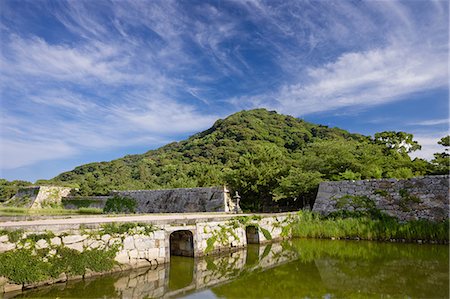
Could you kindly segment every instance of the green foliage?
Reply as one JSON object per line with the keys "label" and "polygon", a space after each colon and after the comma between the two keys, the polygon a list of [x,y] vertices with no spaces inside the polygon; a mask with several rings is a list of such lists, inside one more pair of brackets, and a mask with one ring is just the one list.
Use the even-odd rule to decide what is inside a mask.
{"label": "green foliage", "polygon": [[207,239],[207,246],[205,249],[205,253],[207,253],[211,252],[214,248],[215,243],[218,242],[222,245],[224,246],[228,245],[230,237],[232,237],[236,240],[239,240],[239,238],[236,234],[234,230],[236,228],[234,224],[231,222],[226,225],[219,225],[220,230],[215,230],[211,231],[212,235],[211,237]]}
{"label": "green foliage", "polygon": [[375,195],[379,195],[385,197],[387,197],[389,195],[388,191],[379,189],[377,190],[375,190],[374,193]]}
{"label": "green foliage", "polygon": [[404,211],[410,211],[410,205],[413,203],[420,203],[422,202],[419,197],[412,195],[411,195],[407,189],[400,189],[399,192],[400,197],[401,195],[401,199],[399,203],[400,208]]}
{"label": "green foliage", "polygon": [[15,230],[0,230],[0,236],[5,235],[7,235],[9,240],[9,242],[15,243],[17,242],[21,239],[24,232],[24,230],[22,229],[17,229]]}
{"label": "green foliage", "polygon": [[71,275],[84,275],[88,269],[97,272],[106,271],[111,270],[116,263],[114,258],[118,250],[118,246],[114,246],[107,249],[91,249],[81,252],[65,247],[61,246],[56,248],[56,254],[49,254],[49,250],[43,250],[33,251],[29,249],[18,249],[0,254],[0,276],[4,276],[13,282],[19,284],[38,282],[52,277],[55,278],[64,273]]}
{"label": "green foliage", "polygon": [[34,282],[46,279],[48,276],[49,265],[43,261],[41,257],[32,254],[31,250],[22,249],[20,250],[9,251],[0,254],[0,276],[4,276],[15,283],[20,284]]}
{"label": "green foliage", "polygon": [[118,235],[122,235],[130,232],[138,230],[143,234],[149,235],[151,233],[157,230],[157,229],[153,224],[145,223],[132,223],[130,222],[117,224],[119,223],[107,223],[102,225],[102,230],[99,232],[102,234]]}
{"label": "green foliage", "polygon": [[444,152],[436,153],[434,155],[434,159],[432,160],[433,166],[434,164],[434,169],[433,173],[436,174],[449,174],[450,172],[450,154],[449,150],[450,144],[450,135],[441,138],[439,142],[437,143],[445,147]]}
{"label": "green foliage", "polygon": [[79,214],[85,215],[88,214],[93,214],[93,215],[97,214],[101,214],[103,213],[103,209],[97,208],[79,208],[76,212]]}
{"label": "green foliage", "polygon": [[266,229],[259,226],[259,228],[266,239],[267,240],[272,240],[272,237],[270,232]]}
{"label": "green foliage", "polygon": [[376,205],[374,200],[369,198],[368,196],[345,195],[336,200],[336,207],[340,209],[344,208],[346,206],[351,206],[355,209],[375,209]]}
{"label": "green foliage", "polygon": [[48,182],[60,184],[71,184],[79,186],[78,195],[107,195],[112,190],[141,189],[159,189],[182,187],[220,186],[226,183],[233,191],[237,191],[242,195],[241,205],[244,210],[263,210],[268,206],[288,201],[297,209],[313,204],[320,180],[333,180],[383,178],[404,178],[430,173],[432,168],[427,161],[419,159],[411,160],[407,152],[419,148],[411,134],[400,132],[383,132],[375,135],[375,139],[362,135],[352,134],[341,129],[312,124],[298,119],[262,109],[241,111],[215,123],[211,128],[180,142],[175,142],[140,155],[132,155],[108,162],[92,163],[80,166],[69,172],[63,173]]}
{"label": "green foliage", "polygon": [[292,237],[313,238],[337,238],[344,239],[348,238],[352,239],[379,240],[402,239],[411,241],[418,240],[449,242],[449,221],[437,222],[431,222],[423,220],[413,221],[402,223],[396,219],[387,215],[377,218],[368,217],[364,215],[357,217],[353,216],[348,218],[334,217],[327,218],[310,212],[301,211],[290,225],[290,229]]}
{"label": "green foliage", "polygon": [[104,213],[135,213],[136,211],[137,203],[135,199],[128,197],[123,197],[116,195],[114,197],[108,198],[105,204],[105,206],[103,210]]}
{"label": "green foliage", "polygon": [[27,234],[26,239],[26,241],[30,241],[34,243],[42,239],[48,241],[56,236],[55,235],[53,232],[49,231],[48,232],[40,234]]}
{"label": "green foliage", "polygon": [[389,149],[395,150],[400,153],[409,153],[421,149],[421,147],[418,142],[413,140],[413,135],[408,133],[403,132],[385,131],[384,132],[376,133],[374,137],[376,142],[380,144],[384,145]]}
{"label": "green foliage", "polygon": [[72,210],[57,208],[31,209],[26,208],[8,207],[4,208],[0,207],[0,215],[12,216],[21,215],[65,215],[88,214],[103,214],[103,209],[87,208],[81,208],[77,210]]}
{"label": "green foliage", "polygon": [[16,180],[12,181],[8,181],[5,179],[0,179],[0,202],[6,201],[13,197],[18,191],[20,188],[30,186],[33,184],[31,182]]}

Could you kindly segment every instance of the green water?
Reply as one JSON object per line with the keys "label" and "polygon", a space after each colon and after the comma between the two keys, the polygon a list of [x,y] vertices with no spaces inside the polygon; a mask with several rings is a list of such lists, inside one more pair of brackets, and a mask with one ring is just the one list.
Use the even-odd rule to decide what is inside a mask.
{"label": "green water", "polygon": [[171,264],[153,269],[141,269],[124,273],[118,273],[81,281],[75,281],[15,294],[9,294],[5,297],[26,298],[46,297],[51,298],[156,298],[164,297],[215,298],[381,298],[449,298],[449,247],[445,245],[427,245],[327,240],[293,240],[288,242],[276,243],[265,246],[250,246],[244,250],[221,256],[196,259],[181,257],[172,257]]}

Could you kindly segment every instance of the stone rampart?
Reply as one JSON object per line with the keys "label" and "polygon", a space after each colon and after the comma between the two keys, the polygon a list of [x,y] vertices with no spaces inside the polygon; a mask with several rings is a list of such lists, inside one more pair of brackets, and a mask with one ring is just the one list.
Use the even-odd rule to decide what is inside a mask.
{"label": "stone rampart", "polygon": [[441,221],[449,218],[449,175],[442,176],[429,176],[400,180],[394,179],[324,182],[320,183],[319,189],[313,209],[313,211],[327,214],[341,210],[354,211],[360,211],[370,209],[377,209],[403,221],[422,219],[433,221]]}
{"label": "stone rampart", "polygon": [[72,188],[63,187],[47,186],[33,186],[31,187],[25,187],[20,189],[10,200],[6,202],[6,205],[36,209],[48,207],[53,207],[60,204],[62,198],[68,196]]}
{"label": "stone rampart", "polygon": [[[120,265],[112,270],[118,271],[126,269],[157,265],[169,262],[171,255],[184,255],[197,257],[235,250],[246,246],[248,237],[247,227],[257,228],[253,232],[257,234],[258,243],[264,243],[289,237],[282,234],[283,229],[294,215],[285,213],[268,215],[232,215],[204,216],[188,218],[184,216],[176,218],[172,217],[159,220],[145,221],[146,216],[122,217],[120,221],[115,222],[113,217],[77,219],[63,219],[44,221],[24,221],[20,223],[0,223],[0,255],[6,252],[12,252],[19,253],[24,250],[27,256],[34,254],[40,256],[43,262],[54,260],[56,255],[64,248],[74,251],[70,259],[77,260],[76,252],[94,255],[103,252],[111,252],[111,258]],[[58,279],[53,278],[37,284],[50,284],[65,279],[80,277],[71,273],[61,273]],[[18,285],[4,281],[3,292],[32,286]],[[84,276],[93,275],[93,270],[87,264],[87,270]]]}
{"label": "stone rampart", "polygon": [[115,191],[111,194],[121,196],[134,198],[137,203],[137,213],[165,213],[210,212],[234,212],[236,205],[232,200],[227,189],[223,187],[204,187],[202,188],[185,188],[161,190],[137,190]]}
{"label": "stone rampart", "polygon": [[62,204],[65,209],[69,209],[74,210],[72,209],[87,208],[92,208],[103,209],[106,203],[106,202],[110,196],[67,196],[63,198],[62,199]]}

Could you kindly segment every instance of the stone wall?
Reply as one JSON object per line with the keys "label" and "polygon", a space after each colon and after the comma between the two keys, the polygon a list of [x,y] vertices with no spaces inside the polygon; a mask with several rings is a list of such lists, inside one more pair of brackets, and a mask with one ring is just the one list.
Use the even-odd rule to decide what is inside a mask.
{"label": "stone wall", "polygon": [[[169,298],[185,296],[194,290],[200,290],[229,282],[243,274],[255,271],[261,271],[293,261],[297,256],[294,252],[284,250],[280,242],[266,245],[254,246],[246,250],[241,250],[218,256],[199,259],[184,259],[183,263],[190,265],[186,267],[180,267],[179,263],[158,265],[157,267],[146,267],[103,276],[109,282],[101,286],[109,287],[114,291],[110,293],[110,297],[129,298]],[[45,297],[52,297],[57,286],[48,286],[39,290],[39,295]],[[170,284],[171,278],[184,277],[183,283],[175,286]],[[83,288],[84,294],[87,294],[97,286],[86,283]],[[75,287],[79,281],[73,281],[63,285],[67,288]],[[5,294],[5,298],[13,298],[17,293]],[[33,297],[33,293],[25,293],[24,297]],[[104,278],[96,278],[100,281]]]}
{"label": "stone wall", "polygon": [[51,206],[55,204],[57,205],[61,203],[61,199],[64,197],[68,196],[72,188],[63,187],[45,186],[40,186],[38,195],[31,206],[32,210],[34,208],[42,208],[47,206]]}
{"label": "stone wall", "polygon": [[320,183],[319,189],[313,209],[313,211],[327,214],[341,210],[354,211],[360,211],[374,208],[379,210],[404,221],[422,219],[437,221],[448,219],[449,215],[449,175],[443,176],[434,176],[420,177],[402,180],[391,179],[325,182]]}
{"label": "stone wall", "polygon": [[15,195],[8,201],[4,204],[19,207],[24,207],[33,209],[37,209],[42,208],[55,206],[60,204],[62,198],[68,196],[72,188],[63,187],[45,186],[34,186],[32,187],[26,187],[19,189],[18,193]]}
{"label": "stone wall", "polygon": [[[197,257],[231,251],[247,246],[246,233],[246,226],[256,227],[260,243],[265,243],[275,240],[280,240],[289,236],[282,236],[283,226],[288,224],[288,220],[292,218],[292,214],[279,214],[262,216],[248,215],[243,216],[215,217],[189,220],[182,218],[171,220],[166,220],[137,223],[131,220],[125,223],[112,223],[110,217],[104,217],[107,221],[102,223],[96,220],[91,223],[85,222],[65,220],[63,224],[37,222],[33,224],[25,222],[24,226],[4,227],[0,224],[0,254],[9,251],[26,249],[34,252],[40,249],[49,249],[46,254],[53,255],[58,248],[65,247],[81,253],[98,249],[102,251],[115,250],[114,260],[120,265],[114,271],[149,266],[155,266],[169,262],[171,254],[176,254],[181,250],[182,254]],[[170,243],[173,235],[180,240],[185,236],[191,236],[192,246],[186,245],[175,247]],[[7,282],[8,287],[4,287],[4,291],[23,287]],[[56,282],[56,280],[42,282],[42,284],[50,284]],[[184,252],[192,248],[193,252],[189,254]],[[62,276],[71,279],[70,274],[66,274]],[[43,259],[52,259],[50,256]]]}
{"label": "stone wall", "polygon": [[106,203],[106,202],[110,196],[67,196],[63,198],[62,199],[62,204],[65,209],[92,208],[103,209]]}
{"label": "stone wall", "polygon": [[139,190],[115,191],[111,194],[121,196],[134,198],[137,202],[137,213],[175,213],[198,212],[233,212],[236,207],[236,203],[232,201],[228,190],[223,187],[205,187],[203,188],[185,188],[161,190]]}

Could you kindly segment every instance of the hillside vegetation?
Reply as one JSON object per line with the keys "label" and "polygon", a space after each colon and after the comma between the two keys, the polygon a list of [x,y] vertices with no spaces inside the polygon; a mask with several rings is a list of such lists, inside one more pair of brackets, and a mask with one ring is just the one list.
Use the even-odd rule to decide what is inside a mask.
{"label": "hillside vegetation", "polygon": [[38,181],[37,184],[58,184],[79,186],[79,195],[103,195],[112,190],[193,187],[210,186],[227,184],[231,189],[239,191],[242,197],[242,205],[244,209],[265,210],[275,202],[282,206],[302,207],[313,200],[319,181],[326,180],[361,179],[376,178],[406,178],[432,172],[431,164],[421,159],[411,160],[407,153],[421,147],[412,139],[412,135],[401,132],[384,132],[376,134],[374,138],[357,134],[352,134],[344,130],[309,123],[299,119],[263,109],[238,112],[224,119],[220,119],[209,129],[180,142],[175,142],[139,155],[131,155],[108,162],[91,163],[77,167],[71,171],[63,173],[48,181]]}
{"label": "hillside vegetation", "polygon": [[241,194],[243,208],[261,210],[273,201],[278,201],[283,205],[292,205],[299,207],[309,203],[314,197],[319,181],[326,180],[358,179],[390,177],[404,178],[425,174],[431,166],[424,160],[411,160],[407,152],[418,147],[410,134],[391,132],[379,133],[374,139],[358,134],[352,134],[344,130],[309,123],[292,117],[261,109],[235,113],[223,120],[219,120],[209,129],[180,142],[176,142],[140,155],[132,155],[109,162],[92,163],[80,166],[71,171],[63,173],[51,180],[38,182],[43,183],[70,184],[79,186],[79,195],[98,195],[107,194],[110,190],[196,187],[226,184]]}

